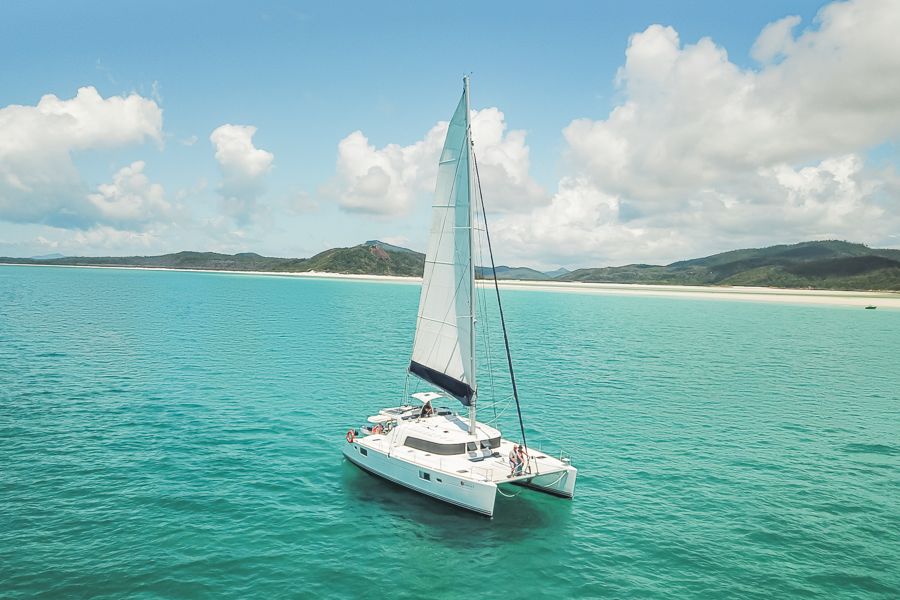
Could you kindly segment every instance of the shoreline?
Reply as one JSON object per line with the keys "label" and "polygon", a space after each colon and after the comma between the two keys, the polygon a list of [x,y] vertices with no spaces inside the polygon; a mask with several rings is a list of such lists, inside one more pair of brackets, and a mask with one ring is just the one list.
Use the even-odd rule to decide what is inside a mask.
{"label": "shoreline", "polygon": [[[900,309],[900,293],[887,291],[860,291],[771,288],[740,286],[683,286],[675,285],[571,282],[509,280],[500,279],[500,287],[507,290],[520,290],[626,296],[630,295],[713,300],[721,300],[860,307],[874,305],[879,308]],[[174,268],[108,265],[59,265],[2,263],[0,266],[106,269],[205,273],[219,274],[309,278],[394,283],[419,284],[422,277],[330,273],[326,272],[284,272]],[[492,280],[479,280],[480,285],[489,284]]]}

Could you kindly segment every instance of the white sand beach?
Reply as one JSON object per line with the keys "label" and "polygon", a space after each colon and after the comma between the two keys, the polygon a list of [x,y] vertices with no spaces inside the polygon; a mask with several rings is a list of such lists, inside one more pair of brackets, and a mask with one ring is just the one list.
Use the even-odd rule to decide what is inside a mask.
{"label": "white sand beach", "polygon": [[[653,285],[641,284],[597,283],[541,281],[500,280],[500,287],[505,290],[542,291],[569,293],[613,295],[630,295],[696,299],[826,305],[852,307],[876,306],[880,309],[900,309],[900,292],[876,292],[750,287]],[[421,277],[412,277],[314,272],[273,272],[185,269],[121,266],[66,265],[0,265],[9,266],[136,270],[153,271],[196,272],[216,274],[312,278],[394,283],[419,284]],[[492,285],[492,281],[480,280],[478,285]]]}
{"label": "white sand beach", "polygon": [[736,287],[656,285],[634,284],[525,281],[501,281],[501,287],[508,289],[524,289],[593,294],[654,296],[720,300],[828,305],[854,307],[862,307],[873,305],[882,308],[900,309],[900,293],[772,288],[734,286]]}

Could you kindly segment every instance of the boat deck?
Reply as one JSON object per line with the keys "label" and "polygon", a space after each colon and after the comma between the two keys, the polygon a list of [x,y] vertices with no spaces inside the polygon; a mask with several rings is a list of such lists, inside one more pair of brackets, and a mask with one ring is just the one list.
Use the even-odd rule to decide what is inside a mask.
{"label": "boat deck", "polygon": [[512,474],[508,457],[515,443],[502,439],[500,447],[495,449],[492,455],[484,457],[471,453],[467,455],[437,455],[405,446],[392,446],[391,435],[370,435],[359,438],[355,441],[361,446],[385,453],[390,452],[390,456],[465,479],[498,483],[507,483],[530,480],[536,476],[564,472],[569,465],[543,452],[535,450],[531,451],[527,467],[531,470],[520,475]]}

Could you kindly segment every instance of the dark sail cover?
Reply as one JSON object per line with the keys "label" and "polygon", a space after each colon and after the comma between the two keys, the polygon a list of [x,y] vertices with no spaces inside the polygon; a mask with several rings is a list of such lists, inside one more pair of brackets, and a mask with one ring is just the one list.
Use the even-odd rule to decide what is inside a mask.
{"label": "dark sail cover", "polygon": [[411,361],[409,368],[410,373],[414,374],[422,379],[439,387],[459,400],[464,406],[470,406],[474,394],[474,390],[470,386],[443,373],[430,368],[414,361]]}

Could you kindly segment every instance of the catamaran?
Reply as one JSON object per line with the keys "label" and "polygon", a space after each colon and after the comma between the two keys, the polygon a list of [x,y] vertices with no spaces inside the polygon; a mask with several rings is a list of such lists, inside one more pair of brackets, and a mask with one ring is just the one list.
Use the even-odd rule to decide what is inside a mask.
{"label": "catamaran", "polygon": [[[481,196],[470,121],[469,78],[464,76],[462,96],[451,119],[440,159],[413,348],[407,376],[414,375],[438,390],[411,394],[418,403],[385,408],[367,418],[366,426],[348,430],[342,452],[347,459],[364,470],[428,496],[488,516],[493,516],[496,496],[509,483],[567,498],[573,498],[577,472],[567,457],[528,448],[513,369],[486,219],[484,223],[513,396],[518,414],[521,440],[509,441],[495,427],[476,421],[478,390],[476,383],[476,291],[473,249],[476,228],[474,192]],[[439,404],[459,401],[469,414],[460,414]]]}

